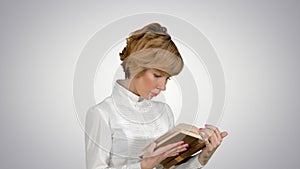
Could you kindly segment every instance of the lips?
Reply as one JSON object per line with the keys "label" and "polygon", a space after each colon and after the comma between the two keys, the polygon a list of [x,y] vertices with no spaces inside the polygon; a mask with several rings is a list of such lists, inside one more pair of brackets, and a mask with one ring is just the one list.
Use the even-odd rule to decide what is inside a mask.
{"label": "lips", "polygon": [[154,97],[158,95],[160,93],[152,93],[153,98]]}

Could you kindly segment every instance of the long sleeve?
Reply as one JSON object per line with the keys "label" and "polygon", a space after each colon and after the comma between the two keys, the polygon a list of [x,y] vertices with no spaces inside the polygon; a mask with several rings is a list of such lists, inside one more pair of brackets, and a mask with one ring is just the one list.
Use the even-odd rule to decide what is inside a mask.
{"label": "long sleeve", "polygon": [[120,166],[116,168],[113,168],[109,166],[110,160],[110,152],[112,144],[111,129],[109,125],[109,121],[108,117],[95,106],[88,110],[85,124],[86,124],[85,142],[86,144],[86,165],[87,169],[140,169],[140,163],[136,163]]}
{"label": "long sleeve", "polygon": [[[88,110],[85,123],[85,132],[86,163],[87,169],[141,169],[141,163],[142,159],[139,157],[142,150],[156,138],[174,127],[174,118],[171,108],[165,103],[147,100],[143,100],[120,85],[116,82],[112,95],[108,97],[100,103],[94,106]],[[190,168],[184,168],[188,164],[184,164],[177,169],[196,169],[196,167]],[[189,164],[188,167],[195,165]]]}

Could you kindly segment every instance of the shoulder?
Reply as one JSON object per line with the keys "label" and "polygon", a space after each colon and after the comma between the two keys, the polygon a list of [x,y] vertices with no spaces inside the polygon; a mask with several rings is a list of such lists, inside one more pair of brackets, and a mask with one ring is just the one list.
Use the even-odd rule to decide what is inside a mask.
{"label": "shoulder", "polygon": [[102,102],[101,102],[97,104],[90,107],[87,112],[87,116],[92,116],[94,118],[100,117],[101,118],[108,119],[110,114],[113,103],[112,102],[112,98],[110,97],[105,98]]}
{"label": "shoulder", "polygon": [[[174,115],[172,110],[170,106],[166,103],[158,101],[152,101],[152,103],[153,107],[163,114],[164,117],[168,119],[170,124],[173,124],[174,122]],[[174,125],[169,126],[171,127]]]}

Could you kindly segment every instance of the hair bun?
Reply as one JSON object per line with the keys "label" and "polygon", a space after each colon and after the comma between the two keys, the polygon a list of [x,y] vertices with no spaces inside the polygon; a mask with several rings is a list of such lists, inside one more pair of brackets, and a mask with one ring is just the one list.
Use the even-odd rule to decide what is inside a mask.
{"label": "hair bun", "polygon": [[149,30],[147,31],[151,31],[157,33],[167,33],[167,29],[166,28],[161,26],[161,25],[157,23],[153,23],[151,24],[146,27],[143,27]]}
{"label": "hair bun", "polygon": [[132,33],[132,35],[143,35],[149,33],[153,33],[163,35],[168,35],[167,33],[167,29],[159,24],[160,23],[152,23],[150,24],[149,24],[144,27],[143,28]]}

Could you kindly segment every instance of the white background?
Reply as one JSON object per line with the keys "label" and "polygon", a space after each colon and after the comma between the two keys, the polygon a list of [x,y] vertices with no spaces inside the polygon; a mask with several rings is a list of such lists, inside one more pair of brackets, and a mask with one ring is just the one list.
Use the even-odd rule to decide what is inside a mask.
{"label": "white background", "polygon": [[7,169],[25,168],[32,169],[85,169],[84,136],[77,119],[73,103],[72,87],[73,83],[73,75],[77,60],[83,48],[89,39],[100,29],[118,18],[138,13],[151,12],[156,12],[168,14],[179,17],[194,25],[210,40],[217,52],[225,72],[226,88],[226,105],[223,119],[219,127],[223,130],[227,130],[229,135],[208,164],[206,168],[228,168],[232,169],[273,168],[298,168],[300,164],[298,153],[300,149],[298,132],[299,128],[299,69],[300,5],[299,1],[273,1],[269,0],[239,1],[230,0],[200,1],[193,0],[145,1],[107,1],[59,0],[45,1],[27,0],[23,1],[9,0],[1,0],[0,5],[1,40],[0,51],[1,55],[0,62],[1,93],[0,102],[1,121],[0,126],[1,137],[0,144],[0,168]]}

